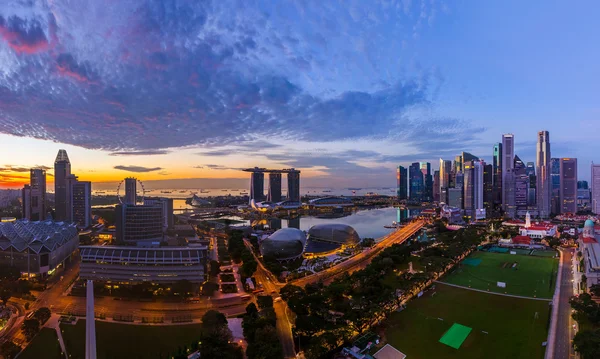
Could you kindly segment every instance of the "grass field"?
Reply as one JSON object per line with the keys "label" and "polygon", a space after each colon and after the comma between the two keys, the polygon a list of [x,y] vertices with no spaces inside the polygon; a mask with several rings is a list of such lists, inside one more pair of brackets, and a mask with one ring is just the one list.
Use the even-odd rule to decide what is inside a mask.
{"label": "grass field", "polygon": [[[530,297],[551,298],[554,292],[556,276],[559,260],[548,257],[504,254],[500,253],[475,252],[467,258],[470,260],[481,259],[481,263],[475,267],[461,263],[454,271],[445,277],[442,281],[453,284],[494,292]],[[498,281],[506,283],[506,288],[501,288],[496,285]],[[512,267],[514,263],[517,263],[516,267]]]}
{"label": "grass field", "polygon": [[48,359],[62,359],[61,351],[55,329],[46,328],[42,328],[39,333],[18,357],[21,359],[37,359],[41,358]]}
{"label": "grass field", "polygon": [[[445,358],[467,359],[486,358],[517,358],[538,359],[543,357],[545,351],[541,344],[546,340],[549,311],[549,303],[542,301],[507,297],[488,294],[437,284],[435,290],[427,292],[420,298],[410,301],[406,309],[401,312],[395,312],[385,323],[385,342],[390,344],[412,359]],[[473,328],[458,350],[439,342],[439,340],[455,323]],[[432,297],[431,292],[437,293]]]}
{"label": "grass field", "polygon": [[[160,326],[148,326],[108,323],[107,322],[96,322],[97,348],[97,359],[149,359],[170,358],[169,354],[176,353],[179,348],[190,347],[192,342],[198,340],[199,330],[199,324]],[[61,325],[66,347],[71,359],[85,359],[85,320],[79,320],[76,325]]]}

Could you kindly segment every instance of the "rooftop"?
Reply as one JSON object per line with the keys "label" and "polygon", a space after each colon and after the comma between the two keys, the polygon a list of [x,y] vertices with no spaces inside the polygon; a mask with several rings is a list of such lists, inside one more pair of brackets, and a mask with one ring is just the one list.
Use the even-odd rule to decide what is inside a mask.
{"label": "rooftop", "polygon": [[78,238],[77,227],[73,224],[67,224],[62,222],[46,221],[33,221],[21,220],[13,222],[0,222],[0,250],[6,250],[12,248],[20,252],[28,248],[35,253],[46,251],[50,252],[70,241],[74,238]]}

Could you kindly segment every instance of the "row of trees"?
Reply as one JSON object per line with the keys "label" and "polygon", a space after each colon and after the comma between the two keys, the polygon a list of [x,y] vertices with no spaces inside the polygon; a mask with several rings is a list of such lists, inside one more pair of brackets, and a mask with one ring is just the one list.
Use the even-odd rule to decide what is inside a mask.
{"label": "row of trees", "polygon": [[244,262],[240,268],[240,273],[243,278],[251,277],[253,275],[257,268],[258,263],[256,261],[252,253],[248,249],[245,245],[243,239],[243,232],[239,230],[234,230],[230,232],[230,237],[228,245],[228,251],[234,263]]}
{"label": "row of trees", "polygon": [[[320,283],[309,285],[303,288],[287,284],[280,292],[281,296],[296,315],[294,331],[301,343],[307,358],[319,358],[348,341],[357,333],[362,333],[374,323],[381,322],[408,297],[459,260],[466,253],[473,249],[481,242],[482,234],[475,229],[463,229],[455,232],[438,233],[436,244],[415,242],[409,244],[393,245],[383,250],[365,269],[355,272],[351,275],[346,274],[326,286]],[[411,253],[418,253],[421,266],[426,269],[422,273],[397,272],[401,268],[405,268],[411,257]]]}
{"label": "row of trees", "polygon": [[[575,336],[573,340],[573,346],[580,355],[582,359],[587,359],[598,358],[600,351],[600,305],[593,300],[591,295],[587,293],[583,293],[578,296],[574,296],[570,300],[571,307],[576,311],[571,315],[580,325],[580,329]],[[600,295],[600,285],[593,285],[590,291],[595,295]]]}
{"label": "row of trees", "polygon": [[41,327],[50,319],[51,313],[50,309],[46,307],[43,307],[36,310],[33,316],[29,319],[25,319],[21,328],[23,333],[29,342],[39,331]]}
{"label": "row of trees", "polygon": [[[227,320],[224,314],[214,310],[210,310],[203,315],[198,341],[193,342],[190,349],[194,351],[198,350],[203,358],[236,359],[243,359],[243,351],[241,347],[234,342],[232,333],[228,326]],[[187,359],[188,354],[186,348],[180,348],[177,354],[170,356],[175,359]]]}
{"label": "row of trees", "polygon": [[277,336],[276,327],[276,316],[273,305],[273,300],[271,296],[257,296],[258,309],[254,303],[250,303],[246,308],[246,313],[243,318],[243,326],[244,336],[248,344],[246,355],[248,359],[261,359],[265,358],[274,359],[283,359],[283,353],[281,344]]}

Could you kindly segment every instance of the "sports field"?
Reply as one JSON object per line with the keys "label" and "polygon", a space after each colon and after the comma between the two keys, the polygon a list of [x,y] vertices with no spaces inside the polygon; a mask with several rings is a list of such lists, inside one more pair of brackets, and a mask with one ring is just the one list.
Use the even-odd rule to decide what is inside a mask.
{"label": "sports field", "polygon": [[[554,293],[555,283],[558,266],[558,260],[547,256],[514,255],[507,253],[493,253],[477,251],[467,258],[448,275],[441,280],[448,283],[494,292],[523,296],[550,299]],[[497,282],[507,283],[505,288],[497,287]]]}
{"label": "sports field", "polygon": [[[542,343],[546,340],[549,308],[548,302],[493,295],[437,284],[435,289],[427,292],[420,298],[411,300],[405,310],[393,313],[385,323],[384,341],[407,355],[410,359],[447,358],[465,359],[486,358],[516,358],[541,359],[545,353]],[[439,341],[453,327],[454,322],[472,329],[458,350]],[[458,330],[457,334],[465,335],[466,330]]]}

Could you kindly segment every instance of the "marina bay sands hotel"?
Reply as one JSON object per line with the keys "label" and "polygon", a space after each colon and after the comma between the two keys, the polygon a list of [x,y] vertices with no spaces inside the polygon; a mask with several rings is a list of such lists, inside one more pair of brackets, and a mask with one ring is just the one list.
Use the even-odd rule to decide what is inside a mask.
{"label": "marina bay sands hotel", "polygon": [[[287,196],[288,201],[300,202],[300,171],[293,168],[278,170],[254,167],[256,168],[243,169],[243,171],[251,173],[250,190],[250,199],[253,199],[257,202],[267,201],[276,203],[282,201],[282,174],[287,173],[287,183],[288,187]],[[264,192],[264,177],[265,173],[269,173],[268,192],[266,198]]]}

